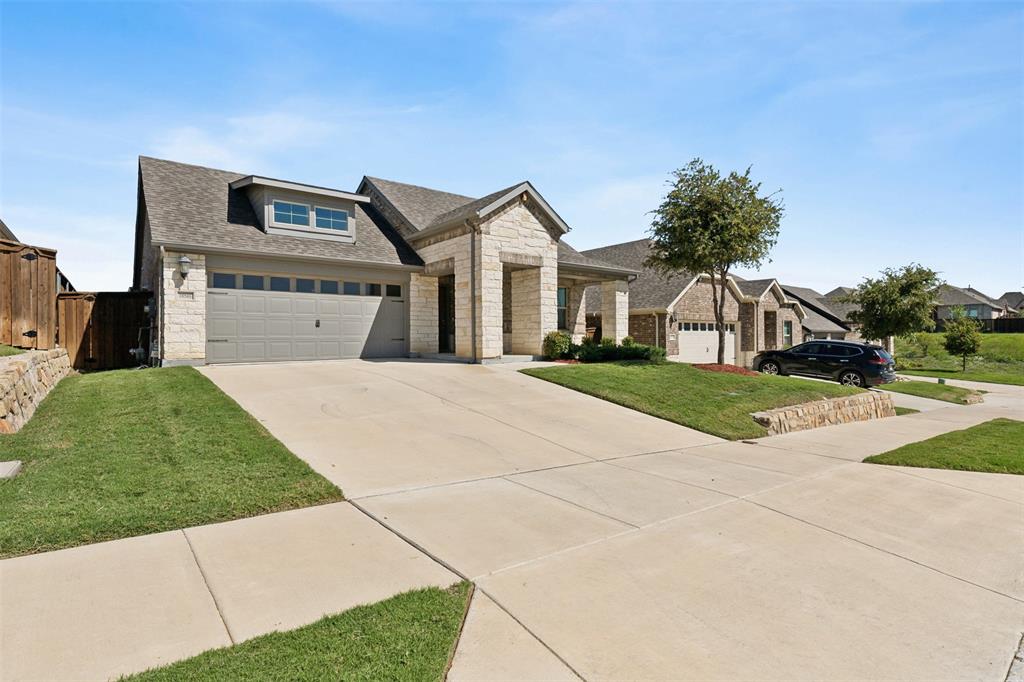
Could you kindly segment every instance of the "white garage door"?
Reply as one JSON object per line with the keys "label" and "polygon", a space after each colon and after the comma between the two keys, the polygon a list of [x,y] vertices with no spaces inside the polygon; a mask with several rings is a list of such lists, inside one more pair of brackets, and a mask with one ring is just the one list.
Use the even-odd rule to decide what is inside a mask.
{"label": "white garage door", "polygon": [[[689,363],[717,363],[718,335],[715,323],[695,322],[678,322],[679,360]],[[730,365],[735,363],[736,342],[735,333],[736,323],[726,323],[725,346],[725,362]]]}
{"label": "white garage door", "polygon": [[308,360],[367,357],[397,357],[406,355],[405,325],[405,299],[401,296],[373,296],[220,289],[207,290],[207,362],[215,363]]}

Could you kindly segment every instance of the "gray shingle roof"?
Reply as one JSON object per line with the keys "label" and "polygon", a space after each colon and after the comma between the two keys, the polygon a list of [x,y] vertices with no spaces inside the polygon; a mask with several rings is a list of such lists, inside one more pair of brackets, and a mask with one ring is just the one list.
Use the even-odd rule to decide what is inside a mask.
{"label": "gray shingle roof", "polygon": [[140,157],[140,180],[149,217],[152,238],[155,243],[186,245],[194,247],[282,256],[325,258],[392,265],[422,265],[422,261],[390,225],[370,205],[356,204],[356,242],[351,244],[318,239],[266,234],[262,229],[245,191],[229,189],[229,183],[248,175],[147,157]]}
{"label": "gray shingle roof", "polygon": [[[655,270],[642,265],[649,254],[650,240],[646,238],[620,244],[583,251],[581,255],[629,269],[637,273],[637,277],[629,286],[630,309],[665,309],[675,300],[686,285],[693,279],[693,275],[685,274],[667,277]],[[600,312],[600,291],[593,295],[594,286],[587,290],[587,312]]]}
{"label": "gray shingle roof", "polygon": [[1001,306],[983,295],[970,289],[966,289],[947,284],[944,284],[939,287],[936,297],[938,305],[947,306],[987,305],[994,308],[1001,308]]}
{"label": "gray shingle roof", "polygon": [[1019,309],[1024,303],[1024,292],[1017,291],[1015,292],[1008,291],[1003,293],[999,300],[1000,302],[1005,304],[1014,309]]}
{"label": "gray shingle roof", "polygon": [[824,298],[830,310],[834,312],[840,319],[847,321],[851,319],[850,314],[860,308],[855,304],[842,301],[841,299],[853,293],[857,290],[849,287],[838,287],[825,294]]}
{"label": "gray shingle roof", "polygon": [[18,240],[14,234],[4,222],[0,219],[0,239],[17,242]]}
{"label": "gray shingle roof", "polygon": [[478,210],[488,205],[514,189],[524,184],[521,182],[497,191],[475,200],[470,201],[437,216],[430,223],[427,228],[458,222],[475,217]]}
{"label": "gray shingle roof", "polygon": [[415,185],[372,177],[364,178],[375,186],[412,225],[417,230],[425,230],[441,216],[479,200],[467,196],[445,192]]}
{"label": "gray shingle roof", "polygon": [[819,292],[809,288],[786,285],[781,285],[786,295],[800,301],[807,315],[802,322],[803,327],[813,332],[837,332],[850,331],[835,321],[845,319],[835,311]]}
{"label": "gray shingle roof", "polygon": [[745,296],[750,296],[756,298],[760,298],[771,286],[776,281],[769,277],[768,279],[748,280],[736,281],[737,287]]}

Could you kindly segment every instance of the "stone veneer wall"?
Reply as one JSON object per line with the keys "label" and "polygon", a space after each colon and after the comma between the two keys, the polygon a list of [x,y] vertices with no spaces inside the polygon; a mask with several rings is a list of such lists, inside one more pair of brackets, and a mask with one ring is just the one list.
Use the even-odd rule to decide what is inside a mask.
{"label": "stone veneer wall", "polygon": [[826,399],[788,407],[753,413],[753,419],[767,428],[769,435],[773,435],[816,428],[824,426],[895,416],[895,411],[890,395],[877,391],[869,391],[851,396]]}
{"label": "stone veneer wall", "polygon": [[166,251],[163,258],[161,284],[159,295],[159,357],[167,364],[204,364],[206,348],[206,294],[207,284],[206,261],[204,254],[187,253],[191,261],[190,272],[186,278],[181,277],[178,260],[183,253]]}
{"label": "stone veneer wall", "polygon": [[70,372],[70,360],[65,348],[58,348],[44,351],[28,351],[19,355],[0,357],[0,434],[16,432],[29,420],[38,405],[58,382]]}

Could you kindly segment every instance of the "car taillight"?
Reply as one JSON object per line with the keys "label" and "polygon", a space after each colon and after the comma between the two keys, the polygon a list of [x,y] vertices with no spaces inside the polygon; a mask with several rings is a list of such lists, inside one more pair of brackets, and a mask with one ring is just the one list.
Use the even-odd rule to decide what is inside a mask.
{"label": "car taillight", "polygon": [[887,360],[877,356],[875,356],[868,359],[868,363],[871,364],[881,365],[885,365],[889,364]]}

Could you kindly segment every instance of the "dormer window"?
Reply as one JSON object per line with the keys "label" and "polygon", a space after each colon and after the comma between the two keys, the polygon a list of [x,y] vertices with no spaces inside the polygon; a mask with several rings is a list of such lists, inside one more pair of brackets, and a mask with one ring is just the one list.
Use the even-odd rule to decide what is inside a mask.
{"label": "dormer window", "polygon": [[310,223],[309,218],[310,207],[307,205],[276,200],[273,203],[274,223],[304,226],[308,227]]}
{"label": "dormer window", "polygon": [[326,229],[344,231],[348,231],[348,212],[344,210],[335,209],[319,206],[315,206],[315,226],[319,229]]}

